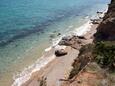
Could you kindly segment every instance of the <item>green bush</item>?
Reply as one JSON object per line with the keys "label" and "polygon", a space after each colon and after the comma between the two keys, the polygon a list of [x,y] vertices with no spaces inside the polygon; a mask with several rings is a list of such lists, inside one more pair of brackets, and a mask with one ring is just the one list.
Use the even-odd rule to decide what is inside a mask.
{"label": "green bush", "polygon": [[102,42],[97,42],[95,45],[94,51],[93,54],[94,52],[96,62],[102,66],[102,67],[106,67],[113,68],[114,70],[115,58],[115,45],[111,44],[112,43]]}

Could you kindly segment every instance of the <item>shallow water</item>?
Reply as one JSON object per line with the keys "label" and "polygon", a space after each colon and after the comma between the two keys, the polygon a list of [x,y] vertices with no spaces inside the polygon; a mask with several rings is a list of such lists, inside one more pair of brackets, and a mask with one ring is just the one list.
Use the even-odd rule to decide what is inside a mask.
{"label": "shallow water", "polygon": [[11,84],[13,75],[22,70],[29,65],[33,63],[41,56],[44,49],[52,45],[52,38],[56,38],[58,33],[64,34],[69,32],[80,26],[85,23],[92,17],[95,15],[97,10],[101,10],[104,11],[107,6],[108,1],[110,0],[1,0],[0,3],[0,86],[7,86]]}

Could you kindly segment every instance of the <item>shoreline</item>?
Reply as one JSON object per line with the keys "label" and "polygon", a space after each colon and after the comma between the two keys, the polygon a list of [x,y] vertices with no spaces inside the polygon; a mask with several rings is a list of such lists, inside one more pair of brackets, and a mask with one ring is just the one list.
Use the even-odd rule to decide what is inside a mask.
{"label": "shoreline", "polygon": [[[32,19],[33,20],[33,17],[29,16],[25,16],[27,17],[26,19],[24,15],[21,22],[16,15],[17,19],[18,20],[12,24],[14,24],[19,22],[20,23],[15,25],[18,29],[17,25],[20,28],[26,27],[27,25],[27,28],[24,28],[24,29],[27,33],[26,29],[34,31],[34,25],[36,29],[39,29],[37,26],[39,26],[39,23],[41,27],[45,24],[41,25],[41,23],[42,21],[48,24],[50,23],[51,24],[43,28],[44,30],[45,31],[41,31],[42,29],[36,33],[37,34],[28,35],[28,36],[23,38],[23,36],[21,39],[13,41],[12,43],[7,45],[6,47],[2,47],[0,55],[1,55],[1,66],[0,77],[1,75],[0,82],[0,86],[13,86],[16,81],[16,85],[14,86],[18,86],[24,82],[28,81],[31,77],[33,74],[33,72],[38,72],[37,70],[41,71],[41,70],[45,69],[46,65],[49,69],[49,64],[55,64],[54,60],[58,58],[52,55],[50,56],[45,54],[48,53],[53,48],[59,49],[59,50],[63,47],[56,46],[62,39],[64,37],[62,36],[67,37],[71,36],[71,34],[75,35],[77,34],[76,32],[78,31],[83,32],[85,31],[81,29],[85,29],[86,31],[84,24],[86,24],[89,20],[93,18],[97,18],[96,13],[97,11],[104,12],[107,7],[107,5],[108,1],[91,1],[91,3],[84,3],[84,1],[74,1],[70,1],[66,6],[65,4],[61,2],[61,3],[63,6],[64,7],[57,6],[53,8],[55,9],[50,8],[49,5],[53,6],[52,5],[48,0],[44,1],[50,4],[43,6],[41,4],[43,4],[41,0],[41,2],[40,7],[41,9],[42,7],[43,11],[36,5],[40,3],[39,2],[38,0],[36,4],[34,7],[34,2],[31,3],[31,5],[33,10],[30,10],[25,6],[30,12],[30,15],[37,17],[34,22],[32,21],[31,20],[32,17]],[[4,18],[7,19],[6,22],[9,25],[11,25],[12,28],[8,28],[8,31],[7,30],[7,27],[5,31],[6,32],[7,32],[11,31],[11,36],[14,30],[14,34],[15,32],[15,27],[10,24],[7,22],[8,18]],[[67,48],[67,52],[69,52],[72,50],[69,50],[70,47],[67,46],[66,49],[64,47],[66,46],[63,46],[64,49],[65,51]],[[35,14],[31,13],[31,11],[32,11],[36,10],[36,6],[38,11],[35,11]],[[43,13],[47,14],[50,16],[48,17],[44,15],[41,15]],[[50,20],[56,19],[56,21],[47,21],[47,19]],[[30,20],[29,22],[22,22],[28,20],[28,17]],[[39,15],[39,12],[37,16],[36,15],[39,10],[40,10],[40,16]],[[23,34],[23,28],[18,30],[21,31]],[[60,15],[64,15],[61,17],[64,19],[60,19]],[[13,21],[16,19],[15,17],[12,17]],[[44,9],[47,5],[48,7],[48,9]],[[39,20],[39,17],[41,18],[43,16],[43,19]],[[6,37],[7,37],[7,34],[2,34]],[[16,10],[16,14],[18,10],[19,9],[13,9]],[[42,80],[42,78],[41,77],[38,81]],[[16,30],[16,35],[18,32],[16,28]],[[52,3],[56,3],[55,1],[51,2]],[[30,2],[29,2],[25,5],[30,4]],[[53,53],[53,55],[55,50],[50,53]],[[17,7],[20,7],[20,5],[17,5]],[[56,62],[58,63],[62,62],[60,61]],[[57,12],[53,14],[52,13],[52,12]],[[66,60],[68,57],[69,56],[66,56]],[[95,5],[93,5],[91,4],[95,3]],[[19,10],[25,12],[24,10]],[[30,24],[30,23],[32,24],[32,28]],[[71,5],[71,4],[75,4],[76,5]],[[22,3],[18,3],[16,4],[20,4]],[[6,26],[5,24],[2,26]],[[78,2],[79,2],[81,3],[79,4]],[[27,13],[26,13],[27,15],[29,14]],[[51,15],[49,15],[50,13],[51,13]],[[9,15],[8,15],[9,17],[11,16]],[[66,2],[68,1],[63,1]],[[67,6],[68,8],[65,7]],[[59,20],[58,18],[59,15]],[[21,26],[22,24],[22,27],[19,26]],[[86,41],[83,43],[84,44]],[[48,10],[49,8],[49,12]],[[67,11],[67,15],[66,13]],[[72,52],[74,49],[72,48],[73,49]]]}
{"label": "shoreline", "polygon": [[[55,64],[54,60],[58,58],[58,56],[57,58],[54,54],[56,49],[59,49],[64,48],[66,50],[66,48],[69,48],[70,46],[69,47],[64,45],[65,46],[59,46],[58,43],[63,39],[61,38],[74,35],[79,36],[84,36],[86,39],[85,44],[92,43],[93,39],[93,34],[96,33],[97,30],[95,29],[99,26],[100,22],[99,24],[92,24],[90,18],[88,22],[77,28],[74,28],[74,30],[69,32],[68,34],[70,35],[65,34],[67,35],[62,34],[64,35],[60,35],[62,36],[58,38],[55,38],[55,40],[53,40],[52,44],[53,45],[47,48],[42,52],[42,56],[33,64],[24,69],[20,74],[20,76],[18,73],[18,77],[19,78],[15,77],[12,79],[14,80],[12,86],[27,86],[27,84],[30,86],[34,86],[33,85],[34,83],[31,85],[32,80],[35,81],[33,80],[37,78],[38,77],[34,75],[37,75],[35,74],[42,75],[38,73],[42,72],[40,71],[46,70],[44,69],[48,67],[49,69],[53,69],[51,68],[50,67],[51,64]],[[73,58],[71,64],[69,64],[70,68],[70,71],[72,67],[71,65],[74,61],[74,60]],[[104,15],[104,14],[108,9],[107,7],[105,11],[103,11],[103,17]],[[76,55],[80,54],[78,53],[79,51],[78,49],[77,52],[78,54],[74,54]],[[69,52],[71,51],[66,51],[68,52]],[[49,59],[47,58],[48,56],[49,58]],[[30,83],[30,85],[29,85],[28,83]],[[71,48],[73,49],[72,46]],[[101,22],[101,20],[99,21]],[[43,78],[42,76],[41,78]],[[38,79],[37,81],[39,81]],[[38,84],[36,85],[38,86]],[[63,59],[63,56],[62,57]]]}
{"label": "shoreline", "polygon": [[[37,65],[34,65],[32,66],[34,67],[33,71],[31,69],[31,73],[30,71],[27,73],[30,73],[28,76],[23,75],[23,72],[21,76],[25,76],[22,78],[20,77],[16,79],[12,86],[25,86],[33,80],[35,79],[31,77],[35,76],[33,77],[35,77],[36,74],[40,75],[42,74],[39,74],[41,70],[42,71],[44,69],[46,69],[46,67],[50,67],[48,68],[51,69],[50,66],[47,65],[54,64],[56,63],[54,62],[56,58],[57,59],[59,57],[56,57],[53,55],[51,59],[51,53],[52,54],[54,54],[55,49],[54,47],[54,49],[50,47],[50,48],[45,49],[46,53],[44,54],[42,58],[40,58],[42,62],[41,61],[42,64],[41,65],[41,69],[39,64],[39,67],[37,64],[38,64],[37,62],[40,62],[40,60],[36,62],[36,64]],[[94,31],[95,33],[96,31],[91,30],[92,28],[96,30],[96,27],[99,25],[93,25],[89,23],[89,20],[88,23],[85,24],[87,28],[86,28],[80,32],[83,33],[80,35],[84,34],[82,35],[87,36],[86,38],[92,35],[91,34],[93,35]],[[77,54],[75,54],[73,60],[72,58],[71,60],[72,60],[69,65],[70,66],[68,71],[71,70],[71,65],[76,57],[75,55],[79,55]],[[49,57],[50,59],[49,61],[46,59],[46,57]],[[81,28],[83,28],[84,26],[85,25],[81,26],[81,27],[78,32],[80,31]],[[90,43],[92,40],[94,39],[90,39]],[[46,62],[45,63],[46,60],[48,61]],[[38,70],[37,68],[37,66],[38,66]],[[86,25],[89,24],[88,26]],[[66,58],[68,57],[67,55]],[[58,46],[57,48],[59,48]],[[68,48],[67,46],[66,48]],[[69,50],[68,52],[70,52]],[[62,56],[61,58],[63,58]],[[31,65],[30,67],[32,67]],[[35,68],[34,66],[36,66]],[[32,86],[31,84],[30,86]],[[89,34],[91,35],[88,35]]]}

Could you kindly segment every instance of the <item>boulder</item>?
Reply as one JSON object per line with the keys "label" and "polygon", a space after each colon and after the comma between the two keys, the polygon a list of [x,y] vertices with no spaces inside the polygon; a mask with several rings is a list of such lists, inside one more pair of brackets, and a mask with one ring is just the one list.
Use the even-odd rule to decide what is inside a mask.
{"label": "boulder", "polygon": [[60,40],[59,45],[62,45],[69,46],[75,43],[78,38],[77,36],[66,36],[68,37],[63,37],[61,41]]}
{"label": "boulder", "polygon": [[76,36],[80,39],[87,39],[83,36]]}
{"label": "boulder", "polygon": [[72,35],[74,36],[63,37],[62,40],[57,44],[61,45],[70,46],[75,49],[80,49],[81,45],[82,45],[85,43],[82,41],[86,40],[84,36],[76,36]]}
{"label": "boulder", "polygon": [[67,52],[63,49],[59,49],[61,50],[57,50],[56,49],[55,54],[57,57],[67,55]]}

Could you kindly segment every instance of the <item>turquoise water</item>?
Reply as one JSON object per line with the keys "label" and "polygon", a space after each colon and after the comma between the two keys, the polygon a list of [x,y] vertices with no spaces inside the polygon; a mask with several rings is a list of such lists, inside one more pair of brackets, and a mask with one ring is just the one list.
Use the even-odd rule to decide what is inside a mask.
{"label": "turquoise water", "polygon": [[[39,54],[47,47],[51,45],[51,39],[50,35],[55,33],[54,39],[56,36],[57,38],[56,34],[59,33],[63,34],[74,29],[75,28],[80,26],[86,22],[94,15],[96,15],[96,10],[100,10],[104,11],[107,6],[107,4],[111,0],[1,0],[0,3],[0,82],[2,82],[2,86],[5,86],[7,81],[11,82],[10,81],[11,76],[12,77],[14,73],[24,68],[29,64],[30,64],[35,61],[39,57],[31,57],[25,56],[31,49],[37,46]],[[8,77],[8,80],[3,78]]]}

